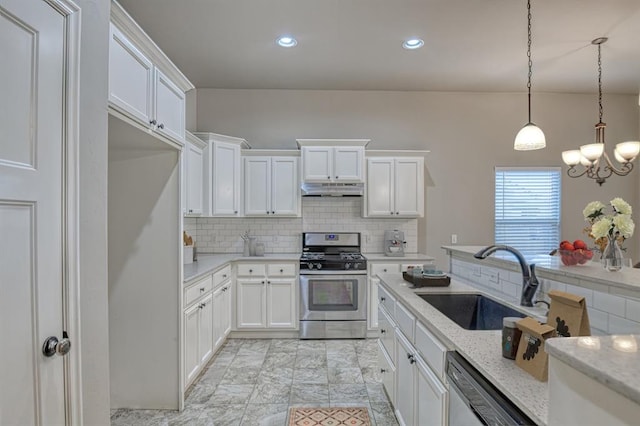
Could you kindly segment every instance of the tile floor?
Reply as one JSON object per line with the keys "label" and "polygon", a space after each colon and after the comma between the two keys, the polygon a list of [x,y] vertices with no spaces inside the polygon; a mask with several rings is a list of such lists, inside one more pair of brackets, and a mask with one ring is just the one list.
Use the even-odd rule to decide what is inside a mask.
{"label": "tile floor", "polygon": [[239,339],[229,339],[213,358],[208,367],[188,393],[184,412],[153,410],[114,410],[111,415],[111,426],[137,425],[148,426],[206,425],[225,426],[285,426],[289,406],[367,406],[373,425],[389,426],[398,425],[377,373],[377,343],[376,339],[360,340]]}

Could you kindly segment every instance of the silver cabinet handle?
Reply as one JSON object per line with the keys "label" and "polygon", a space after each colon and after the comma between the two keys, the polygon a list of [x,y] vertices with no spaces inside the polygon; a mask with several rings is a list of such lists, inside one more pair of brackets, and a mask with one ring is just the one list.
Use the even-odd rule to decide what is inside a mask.
{"label": "silver cabinet handle", "polygon": [[154,119],[150,121],[151,126],[152,125],[156,125],[157,123],[158,122]]}
{"label": "silver cabinet handle", "polygon": [[271,211],[272,214],[275,214],[275,211]]}
{"label": "silver cabinet handle", "polygon": [[387,299],[384,297],[380,297],[380,301],[383,302]]}
{"label": "silver cabinet handle", "polygon": [[396,215],[399,215],[399,212],[396,212]]}
{"label": "silver cabinet handle", "polygon": [[386,330],[385,329],[381,329],[380,332],[381,334],[385,334],[386,332]]}
{"label": "silver cabinet handle", "polygon": [[283,269],[280,269],[280,273],[283,273]]}
{"label": "silver cabinet handle", "polygon": [[227,278],[227,275],[225,274],[223,274],[223,278]]}
{"label": "silver cabinet handle", "polygon": [[387,271],[386,267],[384,270],[383,268],[383,272],[387,272]]}
{"label": "silver cabinet handle", "polygon": [[387,370],[382,368],[380,369],[380,373],[384,374],[385,372],[386,374]]}
{"label": "silver cabinet handle", "polygon": [[68,337],[67,332],[63,332],[63,336],[62,340],[58,340],[58,338],[54,336],[48,337],[44,342],[42,348],[42,353],[47,357],[53,357],[56,353],[62,356],[68,354],[71,348],[71,343]]}
{"label": "silver cabinet handle", "polygon": [[338,179],[339,177],[340,176],[335,176],[335,179]]}
{"label": "silver cabinet handle", "polygon": [[250,268],[249,273],[252,273],[254,271],[251,269]]}
{"label": "silver cabinet handle", "polygon": [[205,290],[205,288],[200,288],[200,292],[204,292]]}
{"label": "silver cabinet handle", "polygon": [[234,214],[237,214],[239,212],[236,210],[235,209]]}
{"label": "silver cabinet handle", "polygon": [[267,214],[271,213],[267,210],[266,213]]}
{"label": "silver cabinet handle", "polygon": [[330,176],[327,176],[327,179],[331,179]]}
{"label": "silver cabinet handle", "polygon": [[408,352],[407,356],[409,360],[410,364],[414,364],[416,362],[415,357],[413,354],[409,354]]}
{"label": "silver cabinet handle", "polygon": [[395,212],[390,212],[391,215],[395,214],[393,213]]}
{"label": "silver cabinet handle", "polygon": [[269,280],[267,280],[267,284],[271,284],[271,281]]}
{"label": "silver cabinet handle", "polygon": [[165,124],[161,123],[156,126],[160,129],[164,129],[164,125]]}

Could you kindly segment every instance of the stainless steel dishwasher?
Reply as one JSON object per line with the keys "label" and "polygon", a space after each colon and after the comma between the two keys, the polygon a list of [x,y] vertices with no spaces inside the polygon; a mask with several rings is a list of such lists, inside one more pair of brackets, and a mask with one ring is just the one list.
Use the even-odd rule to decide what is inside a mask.
{"label": "stainless steel dishwasher", "polygon": [[449,426],[464,426],[487,425],[493,426],[522,425],[532,425],[536,424],[512,403],[457,352],[448,352],[447,357],[447,376],[450,384],[449,407]]}

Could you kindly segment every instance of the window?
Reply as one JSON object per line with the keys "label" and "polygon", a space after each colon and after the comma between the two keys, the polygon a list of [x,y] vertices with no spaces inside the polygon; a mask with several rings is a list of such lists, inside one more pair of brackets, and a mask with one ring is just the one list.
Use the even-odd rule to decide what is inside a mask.
{"label": "window", "polygon": [[560,235],[560,168],[518,168],[496,167],[495,172],[495,243],[513,246],[527,256],[545,254],[558,247]]}

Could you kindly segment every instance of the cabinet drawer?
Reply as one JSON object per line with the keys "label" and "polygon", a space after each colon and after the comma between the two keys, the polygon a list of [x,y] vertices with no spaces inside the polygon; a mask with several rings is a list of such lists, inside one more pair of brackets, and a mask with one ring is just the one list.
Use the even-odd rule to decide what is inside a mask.
{"label": "cabinet drawer", "polygon": [[400,272],[400,265],[398,264],[372,264],[371,267],[371,276],[375,278],[378,274],[389,273],[396,273]]}
{"label": "cabinet drawer", "polygon": [[396,299],[388,293],[388,292],[382,285],[378,285],[378,290],[379,304],[383,306],[389,315],[392,320],[396,320],[396,316],[395,303]]}
{"label": "cabinet drawer", "polygon": [[395,341],[394,332],[395,324],[382,306],[378,306],[378,323],[379,337],[380,341],[389,355],[393,358],[395,354]]}
{"label": "cabinet drawer", "polygon": [[396,305],[396,314],[395,318],[399,328],[405,336],[410,342],[414,342],[415,316],[408,311],[402,304],[398,303]]}
{"label": "cabinet drawer", "polygon": [[296,273],[296,265],[293,263],[281,264],[272,264],[267,264],[267,275],[272,278],[281,277],[294,277]]}
{"label": "cabinet drawer", "polygon": [[266,275],[266,271],[265,264],[240,263],[237,266],[237,275],[239,276],[258,277],[262,277]]}
{"label": "cabinet drawer", "polygon": [[221,284],[227,280],[231,277],[231,267],[232,266],[229,265],[225,266],[225,267],[213,274],[213,284],[214,288]]}
{"label": "cabinet drawer", "polygon": [[207,277],[191,285],[185,289],[184,300],[184,307],[188,306],[200,297],[213,289],[213,280],[211,275],[208,275]]}
{"label": "cabinet drawer", "polygon": [[444,380],[445,365],[446,349],[435,336],[428,331],[420,322],[416,322],[415,331],[415,347],[421,356],[433,370],[440,379]]}

